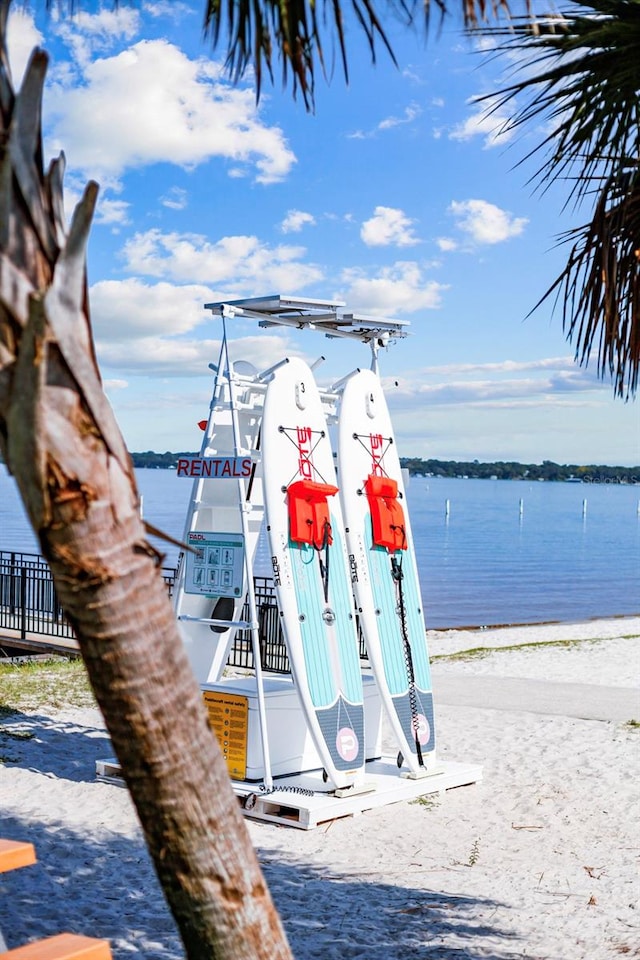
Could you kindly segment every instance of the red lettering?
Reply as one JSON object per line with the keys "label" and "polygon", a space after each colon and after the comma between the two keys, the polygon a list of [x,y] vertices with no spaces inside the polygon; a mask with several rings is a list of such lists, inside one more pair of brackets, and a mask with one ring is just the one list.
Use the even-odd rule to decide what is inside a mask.
{"label": "red lettering", "polygon": [[312,436],[312,432],[310,427],[297,427],[297,440],[299,449],[305,447],[310,444]]}
{"label": "red lettering", "polygon": [[382,464],[383,437],[379,434],[370,434],[370,442],[372,461],[372,475],[383,476],[384,472]]}
{"label": "red lettering", "polygon": [[200,477],[202,469],[202,460],[195,459],[191,461],[190,470],[190,477]]}
{"label": "red lettering", "polygon": [[227,461],[223,461],[222,474],[220,475],[225,476],[230,476],[231,474],[231,469],[230,460],[225,460]]}
{"label": "red lettering", "polygon": [[189,476],[188,470],[190,461],[186,459],[179,459],[177,466],[177,476],[185,477]]}
{"label": "red lettering", "polygon": [[241,475],[244,477],[248,477],[251,475],[252,467],[252,462],[250,458],[246,458],[242,460],[242,468]]}
{"label": "red lettering", "polygon": [[313,435],[310,427],[306,426],[304,427],[297,427],[297,443],[299,452],[298,469],[299,475],[304,479],[313,480],[314,468],[313,468],[311,444]]}

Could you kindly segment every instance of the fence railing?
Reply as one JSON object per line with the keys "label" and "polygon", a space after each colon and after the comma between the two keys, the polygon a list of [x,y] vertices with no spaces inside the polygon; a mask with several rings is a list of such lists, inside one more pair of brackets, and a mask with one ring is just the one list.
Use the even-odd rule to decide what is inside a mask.
{"label": "fence railing", "polygon": [[[74,633],[59,602],[49,567],[44,558],[40,555],[9,551],[0,551],[0,628],[18,634],[21,640],[25,640],[29,634],[51,638],[74,639]],[[175,568],[163,568],[163,576],[171,596],[175,577]]]}
{"label": "fence railing", "polygon": [[[50,570],[44,558],[38,555],[4,551],[0,551],[0,628],[18,634],[23,641],[28,634],[52,638],[74,639],[74,633],[58,600]],[[290,673],[290,665],[281,625],[273,581],[265,577],[254,577],[254,588],[259,630],[259,642],[262,667],[265,671],[284,674]],[[237,632],[228,660],[230,666],[250,670],[254,668],[254,661],[251,631],[244,629]],[[178,568],[165,567],[162,572],[170,597],[173,592]],[[360,657],[366,659],[366,648],[360,635]],[[246,604],[240,619],[249,620],[248,604]]]}

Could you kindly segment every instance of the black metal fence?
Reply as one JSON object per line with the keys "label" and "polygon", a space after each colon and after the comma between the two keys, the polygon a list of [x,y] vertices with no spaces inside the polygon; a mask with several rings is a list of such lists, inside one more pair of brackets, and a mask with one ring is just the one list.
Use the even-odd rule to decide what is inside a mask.
{"label": "black metal fence", "polygon": [[[73,639],[74,633],[58,600],[49,567],[42,556],[15,552],[0,551],[0,630],[6,630],[26,641],[28,634],[52,638]],[[291,672],[279,614],[273,580],[263,577],[254,577],[254,586],[262,667],[265,671],[283,674]],[[230,666],[252,670],[254,666],[251,630],[245,629],[237,632],[228,660]],[[174,591],[177,568],[163,568],[163,575],[170,597]],[[364,642],[360,635],[360,657],[367,657]],[[240,618],[249,620],[248,603]]]}
{"label": "black metal fence", "polygon": [[[18,634],[21,640],[25,640],[29,634],[54,639],[74,639],[74,633],[58,600],[50,570],[44,558],[39,555],[18,552],[0,551],[0,630],[9,631],[9,635]],[[175,568],[163,568],[163,575],[170,594],[175,580]]]}

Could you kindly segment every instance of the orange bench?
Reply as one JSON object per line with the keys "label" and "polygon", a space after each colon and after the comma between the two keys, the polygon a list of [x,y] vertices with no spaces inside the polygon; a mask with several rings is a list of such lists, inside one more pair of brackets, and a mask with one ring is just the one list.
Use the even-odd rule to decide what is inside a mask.
{"label": "orange bench", "polygon": [[64,933],[37,941],[0,953],[0,960],[112,960],[112,955],[108,941],[74,934]]}
{"label": "orange bench", "polygon": [[36,863],[35,849],[32,843],[4,839],[0,839],[0,873],[5,872],[25,866],[31,865]]}
{"label": "orange bench", "polygon": [[[112,960],[109,941],[68,933],[64,933],[36,941],[7,951],[0,933],[0,960]],[[37,860],[33,843],[0,839],[0,873],[35,864]]]}

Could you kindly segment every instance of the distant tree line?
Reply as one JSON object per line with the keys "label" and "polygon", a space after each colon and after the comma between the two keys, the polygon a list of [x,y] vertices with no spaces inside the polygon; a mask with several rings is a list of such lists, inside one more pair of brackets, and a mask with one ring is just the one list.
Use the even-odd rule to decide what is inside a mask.
{"label": "distant tree line", "polygon": [[162,469],[175,469],[177,465],[178,459],[193,456],[197,456],[197,452],[171,452],[159,453],[152,451],[147,451],[139,453],[131,453],[135,468]]}
{"label": "distant tree line", "polygon": [[[402,467],[407,468],[411,476],[460,477],[494,479],[559,481],[576,480],[594,483],[640,483],[640,465],[632,467],[596,465],[558,464],[547,459],[540,464],[524,464],[513,461],[481,462],[477,461],[460,461],[413,458],[401,458]],[[175,469],[179,458],[198,455],[194,452],[163,452],[146,451],[132,454],[135,468],[160,469]]]}
{"label": "distant tree line", "polygon": [[460,477],[488,479],[502,479],[536,481],[557,481],[578,480],[589,483],[640,483],[640,466],[631,467],[595,465],[558,464],[547,459],[540,464],[523,464],[511,461],[485,462],[475,461],[444,461],[435,459],[401,458],[401,464],[413,476]]}

